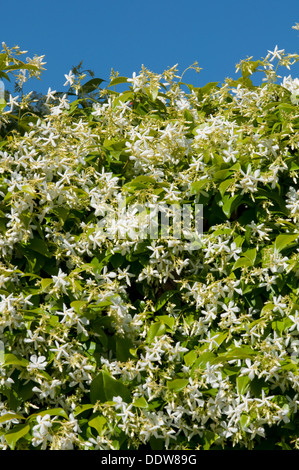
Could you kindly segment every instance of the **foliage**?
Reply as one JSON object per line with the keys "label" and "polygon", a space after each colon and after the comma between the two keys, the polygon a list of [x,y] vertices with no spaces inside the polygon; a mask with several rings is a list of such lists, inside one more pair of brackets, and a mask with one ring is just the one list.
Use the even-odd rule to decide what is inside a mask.
{"label": "foliage", "polygon": [[[24,95],[7,97],[7,105],[0,115],[0,233],[0,339],[5,350],[0,372],[0,448],[5,449],[216,449],[220,448],[291,449],[299,447],[298,422],[299,267],[298,112],[299,80],[287,75],[280,80],[273,63],[289,68],[299,57],[276,49],[261,60],[244,59],[236,68],[242,72],[238,79],[197,87],[183,82],[175,66],[158,75],[144,68],[129,79],[112,72],[109,83],[93,76],[84,83],[85,73],[78,67],[67,75],[68,93],[48,92],[46,96]],[[171,228],[167,237],[135,237],[138,226],[148,226],[150,216],[161,205],[169,207],[169,215],[175,204],[204,205],[203,232],[192,246],[187,230],[178,239]],[[0,77],[9,78],[8,72],[28,67],[5,46],[0,56]],[[253,85],[252,74],[262,72],[265,76],[261,85]],[[41,57],[34,64],[41,71]],[[126,210],[118,211],[124,201]]]}

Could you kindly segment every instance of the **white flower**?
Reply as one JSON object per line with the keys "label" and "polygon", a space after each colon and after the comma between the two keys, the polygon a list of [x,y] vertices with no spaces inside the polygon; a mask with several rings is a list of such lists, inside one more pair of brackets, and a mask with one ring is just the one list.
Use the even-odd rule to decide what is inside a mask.
{"label": "white flower", "polygon": [[258,235],[259,239],[262,240],[270,240],[270,239],[267,234],[267,233],[271,231],[271,228],[267,227],[266,227],[264,223],[258,224],[257,225],[254,221],[250,221],[252,222],[246,226],[252,230],[252,233],[254,236]]}
{"label": "white flower", "polygon": [[259,181],[260,177],[260,170],[255,170],[254,173],[251,173],[251,166],[249,163],[246,173],[241,170],[240,171],[240,172],[243,177],[236,185],[236,187],[238,187],[242,189],[241,194],[243,194],[249,191],[249,192],[253,192],[257,191],[257,185]]}
{"label": "white flower", "polygon": [[48,441],[52,441],[52,437],[50,433],[49,434],[49,430],[52,426],[52,424],[51,419],[49,414],[47,414],[43,416],[39,415],[37,417],[37,423],[39,423],[32,428],[33,434],[32,444],[36,447],[37,446],[41,444],[42,444],[41,450],[45,450],[46,449]]}
{"label": "white flower", "polygon": [[36,419],[38,424],[33,427],[33,433],[36,432],[37,432],[42,435],[44,435],[48,434],[48,429],[53,426],[52,425],[51,419],[49,414],[43,415],[45,416],[38,415]]}
{"label": "white flower", "polygon": [[54,288],[60,290],[61,288],[62,292],[67,293],[66,288],[69,284],[69,281],[65,280],[66,277],[67,279],[67,274],[63,273],[61,269],[59,267],[59,271],[57,276],[52,276],[52,277],[54,284]]}
{"label": "white flower", "polygon": [[191,105],[187,98],[181,97],[175,101],[175,104],[178,110],[183,111],[181,110],[190,109],[191,107]]}
{"label": "white flower", "polygon": [[66,74],[64,75],[67,80],[66,81],[64,84],[64,86],[67,86],[69,83],[71,87],[72,85],[73,87],[74,83],[75,76],[74,73],[72,71],[71,69],[68,75]]}
{"label": "white flower", "polygon": [[56,90],[51,90],[51,88],[49,88],[46,96],[47,96],[46,102],[47,102],[52,99],[54,100],[55,98]]}
{"label": "white flower", "polygon": [[143,87],[146,82],[146,78],[142,75],[136,75],[136,72],[133,72],[132,77],[131,79],[127,79],[127,82],[132,83],[133,87],[133,91],[136,92],[143,88]]}
{"label": "white flower", "polygon": [[279,297],[273,297],[273,302],[274,306],[273,308],[273,312],[277,311],[283,315],[285,312],[287,305],[286,303],[281,302],[281,295],[277,296]]}
{"label": "white flower", "polygon": [[298,333],[299,331],[299,312],[296,310],[294,315],[289,315],[289,318],[292,320],[293,324],[289,329],[289,331],[293,331],[293,330],[297,329]]}
{"label": "white flower", "polygon": [[252,381],[256,374],[258,374],[257,367],[258,364],[254,363],[255,364],[252,364],[250,359],[245,359],[245,362],[247,367],[242,367],[240,373],[240,375],[248,375],[248,376]]}
{"label": "white flower", "polygon": [[10,112],[12,112],[14,107],[15,106],[19,106],[19,104],[17,100],[18,100],[19,96],[13,97],[11,96],[13,95],[10,95],[8,104],[10,107]]}
{"label": "white flower", "polygon": [[57,353],[56,358],[56,360],[59,360],[61,356],[63,356],[67,358],[71,356],[70,355],[66,350],[68,346],[68,344],[62,344],[60,345],[55,339],[55,348],[50,349],[50,351]]}
{"label": "white flower", "polygon": [[286,203],[286,208],[289,209],[291,215],[295,223],[299,221],[299,190],[296,191],[296,189],[292,187],[290,187],[288,193],[285,195],[287,196]]}
{"label": "white flower", "polygon": [[134,277],[134,274],[129,273],[128,271],[130,267],[129,265],[128,267],[122,270],[123,269],[118,268],[118,273],[117,277],[119,280],[124,279],[126,280],[126,282],[129,286],[131,285],[130,278],[130,277]]}
{"label": "white flower", "polygon": [[231,314],[238,313],[240,310],[240,308],[235,305],[234,301],[230,301],[228,305],[227,305],[223,303],[222,306],[222,308],[226,311],[220,316],[225,317]]}
{"label": "white flower", "polygon": [[278,46],[276,44],[274,51],[269,51],[268,49],[269,54],[273,55],[272,56],[270,60],[271,63],[275,58],[281,59],[281,55],[279,54],[283,54],[285,52],[284,48],[283,50],[278,50]]}
{"label": "white flower", "polygon": [[30,361],[27,367],[28,371],[32,371],[36,369],[40,370],[44,370],[46,368],[47,364],[46,357],[44,356],[31,355],[30,357]]}

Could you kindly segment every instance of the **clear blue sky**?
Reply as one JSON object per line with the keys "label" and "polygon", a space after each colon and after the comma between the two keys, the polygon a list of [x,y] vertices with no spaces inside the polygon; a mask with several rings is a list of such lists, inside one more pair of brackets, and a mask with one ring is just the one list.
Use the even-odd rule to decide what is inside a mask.
{"label": "clear blue sky", "polygon": [[[113,0],[109,1],[97,0],[15,0],[11,2],[2,0],[1,11],[0,40],[11,46],[18,45],[23,50],[28,50],[28,56],[32,57],[36,54],[45,56],[47,70],[43,73],[42,81],[32,80],[28,88],[46,93],[49,87],[58,91],[64,91],[65,74],[82,60],[84,68],[92,69],[97,77],[108,79],[112,68],[125,76],[131,76],[134,71],[138,73],[143,65],[152,71],[158,73],[178,63],[180,73],[195,61],[204,69],[198,74],[189,71],[184,80],[199,87],[210,81],[218,81],[222,83],[227,76],[236,77],[234,65],[249,55],[256,59],[266,56],[268,50],[274,50],[275,46],[288,52],[299,53],[299,32],[291,28],[299,19],[299,0],[254,0],[243,2],[239,0],[191,0],[187,1],[169,0]],[[293,77],[299,76],[299,65],[290,70]]]}

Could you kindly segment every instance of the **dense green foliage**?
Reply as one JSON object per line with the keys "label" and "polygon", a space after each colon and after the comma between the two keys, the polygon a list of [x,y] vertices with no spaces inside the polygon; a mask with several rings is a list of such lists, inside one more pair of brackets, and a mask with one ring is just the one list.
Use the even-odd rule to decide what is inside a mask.
{"label": "dense green foliage", "polygon": [[[64,94],[50,90],[46,96],[21,93],[27,72],[38,76],[42,68],[42,57],[22,63],[19,50],[5,47],[0,55],[0,78],[7,79],[16,72],[19,96],[8,95],[0,117],[0,338],[3,347],[0,374],[0,448],[5,449],[169,449],[264,448],[291,449],[299,447],[298,429],[299,275],[299,195],[298,184],[299,156],[299,79],[278,77],[274,64],[289,68],[299,57],[276,49],[260,61],[245,60],[239,64],[240,78],[198,87],[184,83],[174,67],[159,75],[144,69],[129,79],[113,73],[109,83],[85,75],[79,67],[66,75],[69,91]],[[139,227],[148,228],[150,219],[162,205],[174,217],[174,208],[185,204],[194,209],[197,203],[203,206],[203,232],[190,240],[194,230],[195,216],[188,231],[184,226],[181,238],[176,237],[172,225],[167,236],[140,236]],[[254,85],[251,79],[254,72],[263,72],[262,85]]]}

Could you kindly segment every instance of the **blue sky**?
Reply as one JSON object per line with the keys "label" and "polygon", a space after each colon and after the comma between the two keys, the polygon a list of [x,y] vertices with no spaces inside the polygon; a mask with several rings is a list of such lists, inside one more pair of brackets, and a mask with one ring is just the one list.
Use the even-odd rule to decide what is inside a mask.
{"label": "blue sky", "polygon": [[[96,77],[108,79],[112,68],[123,76],[131,76],[133,72],[138,73],[143,65],[154,72],[160,73],[167,68],[178,64],[180,74],[196,60],[203,69],[199,74],[189,71],[184,77],[186,81],[200,87],[210,81],[218,81],[223,84],[225,77],[236,77],[235,66],[240,60],[250,56],[256,59],[266,56],[268,50],[274,50],[275,46],[288,52],[299,53],[299,32],[291,28],[299,19],[299,0],[270,0],[252,0],[248,3],[237,0],[193,0],[189,1],[169,0],[114,0],[110,1],[96,0],[26,0],[15,0],[11,3],[6,0],[1,3],[1,16],[0,39],[10,46],[18,45],[23,50],[28,50],[28,56],[45,55],[46,68],[41,81],[35,79],[28,83],[25,90],[33,89],[39,92],[47,92],[49,87],[58,91],[64,91],[65,74],[83,59],[83,67],[94,71]],[[299,76],[299,65],[290,70],[292,77]],[[289,71],[285,70],[284,74],[289,75]]]}

